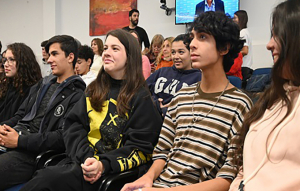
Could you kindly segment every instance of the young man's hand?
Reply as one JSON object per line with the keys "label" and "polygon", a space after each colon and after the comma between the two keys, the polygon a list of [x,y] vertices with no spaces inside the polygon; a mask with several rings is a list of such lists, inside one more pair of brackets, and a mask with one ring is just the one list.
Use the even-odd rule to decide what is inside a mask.
{"label": "young man's hand", "polygon": [[16,148],[18,145],[18,140],[19,136],[18,132],[14,130],[14,129],[7,125],[3,125],[1,126],[0,127],[0,145],[5,146],[7,148]]}
{"label": "young man's hand", "polygon": [[160,107],[163,108],[169,107],[170,103],[168,103],[164,105],[163,103],[163,99],[162,98],[158,98],[158,100],[160,103]]}
{"label": "young man's hand", "polygon": [[129,183],[125,184],[123,188],[122,187],[121,191],[133,191],[138,190],[142,188],[143,191],[147,189],[147,188],[151,188],[153,184],[153,179],[152,179],[145,174],[145,175],[140,178],[137,180],[131,183]]}
{"label": "young man's hand", "polygon": [[102,162],[97,160],[98,159],[92,158],[87,158],[84,163],[84,164],[81,165],[84,177],[84,179],[92,184],[98,180],[100,178],[102,173],[103,173],[104,169]]}

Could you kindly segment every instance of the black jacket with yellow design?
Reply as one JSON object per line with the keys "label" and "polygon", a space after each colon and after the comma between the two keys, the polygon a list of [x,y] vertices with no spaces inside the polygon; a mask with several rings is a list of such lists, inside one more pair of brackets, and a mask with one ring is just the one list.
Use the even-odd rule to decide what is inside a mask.
{"label": "black jacket with yellow design", "polygon": [[131,110],[127,113],[126,117],[119,117],[116,110],[117,98],[121,85],[121,81],[112,80],[111,90],[101,112],[97,112],[92,108],[88,97],[83,97],[74,107],[66,119],[65,123],[64,142],[65,140],[67,154],[74,160],[79,163],[83,163],[89,157],[95,157],[102,162],[105,168],[105,173],[114,173],[127,170],[145,163],[151,159],[151,155],[158,139],[162,124],[162,120],[160,115],[152,102],[150,93],[146,88],[142,87],[130,102]]}

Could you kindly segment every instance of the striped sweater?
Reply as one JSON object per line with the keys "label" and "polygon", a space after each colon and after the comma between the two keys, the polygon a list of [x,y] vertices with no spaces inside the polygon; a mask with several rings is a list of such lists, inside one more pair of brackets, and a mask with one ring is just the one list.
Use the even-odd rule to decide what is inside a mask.
{"label": "striped sweater", "polygon": [[[165,167],[158,178],[153,185],[155,187],[170,187],[193,184],[218,177],[230,179],[234,179],[237,173],[232,164],[233,157],[233,153],[235,146],[232,142],[236,135],[241,129],[244,116],[250,109],[252,103],[249,97],[236,88],[226,90],[215,107],[208,116],[201,120],[194,123],[192,121],[194,117],[201,118],[206,115],[216,102],[221,92],[213,93],[204,93],[199,87],[197,92],[197,86],[193,85],[182,89],[175,95],[169,107],[160,135],[158,144],[155,149],[153,155],[153,160],[160,159],[166,160]],[[194,116],[193,118],[192,106],[194,109]]]}

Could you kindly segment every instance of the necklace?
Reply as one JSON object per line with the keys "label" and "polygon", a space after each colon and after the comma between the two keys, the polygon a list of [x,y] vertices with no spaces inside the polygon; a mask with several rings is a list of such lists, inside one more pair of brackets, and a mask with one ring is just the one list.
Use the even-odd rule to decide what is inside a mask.
{"label": "necklace", "polygon": [[200,86],[200,83],[197,84],[197,87],[193,96],[192,111],[192,118],[193,116],[192,123],[194,123],[200,121],[201,121],[209,115],[215,107],[219,101],[222,95],[223,95],[229,84],[229,80],[227,83],[227,84],[221,93],[218,97],[216,102],[215,103],[211,108],[205,115],[206,116],[199,117],[201,116],[195,117],[194,110],[194,104],[195,96],[197,93]]}

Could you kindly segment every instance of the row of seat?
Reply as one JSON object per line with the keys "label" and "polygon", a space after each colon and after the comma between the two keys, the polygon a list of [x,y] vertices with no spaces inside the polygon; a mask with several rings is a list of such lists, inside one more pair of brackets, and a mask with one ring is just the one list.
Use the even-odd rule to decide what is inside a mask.
{"label": "row of seat", "polygon": [[[232,85],[233,84],[236,87],[240,89],[242,88],[242,81],[239,77],[233,76],[228,76],[228,79]],[[272,69],[273,68],[257,68],[259,69],[255,69],[252,74],[252,76],[255,75],[270,74]]]}

